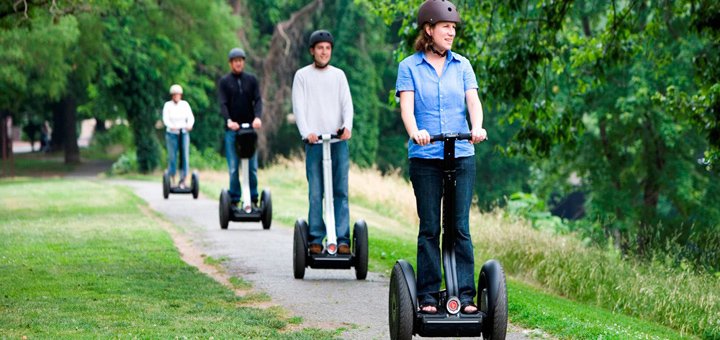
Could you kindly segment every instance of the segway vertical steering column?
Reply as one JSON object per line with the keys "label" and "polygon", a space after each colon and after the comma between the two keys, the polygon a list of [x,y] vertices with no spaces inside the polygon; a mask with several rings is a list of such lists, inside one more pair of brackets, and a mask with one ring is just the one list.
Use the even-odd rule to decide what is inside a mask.
{"label": "segway vertical steering column", "polygon": [[324,199],[325,223],[326,223],[327,251],[331,254],[335,254],[337,250],[337,237],[335,228],[334,209],[334,195],[332,177],[332,170],[331,147],[330,142],[332,138],[331,134],[322,134],[323,156],[323,167],[324,189],[325,194]]}

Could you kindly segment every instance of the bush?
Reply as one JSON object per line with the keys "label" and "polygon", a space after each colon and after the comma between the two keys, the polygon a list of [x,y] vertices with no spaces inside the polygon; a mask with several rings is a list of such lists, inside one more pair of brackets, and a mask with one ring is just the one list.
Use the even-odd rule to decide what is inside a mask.
{"label": "bush", "polygon": [[110,171],[112,175],[120,175],[125,174],[134,173],[138,171],[138,164],[135,150],[128,150],[120,156],[120,157],[112,166]]}
{"label": "bush", "polygon": [[93,136],[88,152],[98,158],[115,158],[117,157],[127,150],[133,148],[133,141],[132,132],[128,126],[123,124],[118,124],[103,132],[96,132]]}

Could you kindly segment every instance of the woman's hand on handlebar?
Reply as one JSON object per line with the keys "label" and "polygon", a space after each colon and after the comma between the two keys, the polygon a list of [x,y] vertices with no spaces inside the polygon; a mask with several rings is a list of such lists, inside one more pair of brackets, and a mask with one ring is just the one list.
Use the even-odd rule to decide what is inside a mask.
{"label": "woman's hand on handlebar", "polygon": [[309,133],[306,138],[308,143],[311,144],[317,143],[319,139],[317,134],[313,133]]}
{"label": "woman's hand on handlebar", "polygon": [[262,123],[260,119],[260,118],[255,117],[252,123],[253,130],[254,129],[260,129],[262,127]]}
{"label": "woman's hand on handlebar", "polygon": [[471,138],[471,143],[474,144],[487,140],[487,132],[486,130],[482,128],[477,128],[479,129],[473,129],[471,132],[472,140]]}
{"label": "woman's hand on handlebar", "polygon": [[427,131],[427,130],[423,129],[423,130],[416,131],[411,137],[417,145],[423,146],[426,145],[430,143],[431,137]]}

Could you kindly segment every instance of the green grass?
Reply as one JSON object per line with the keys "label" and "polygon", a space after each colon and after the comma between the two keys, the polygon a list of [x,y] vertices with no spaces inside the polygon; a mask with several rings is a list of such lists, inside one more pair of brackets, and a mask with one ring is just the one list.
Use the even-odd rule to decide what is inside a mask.
{"label": "green grass", "polygon": [[297,324],[297,318],[288,318],[280,308],[259,309],[243,305],[270,300],[266,294],[254,293],[238,298],[231,291],[182,261],[168,234],[142,213],[139,207],[143,203],[126,189],[104,183],[62,180],[0,181],[0,335],[9,338],[80,338],[139,337],[144,338],[207,337],[238,338],[331,338],[339,333],[314,329],[290,331],[286,328],[290,323]]}
{"label": "green grass", "polygon": [[[653,295],[647,288],[659,288],[677,273],[670,271],[652,275],[637,268],[629,271],[623,261],[600,256],[604,252],[584,248],[573,237],[543,234],[520,222],[513,221],[498,214],[480,215],[474,212],[471,220],[477,271],[484,261],[492,257],[500,259],[508,273],[509,310],[511,322],[527,328],[538,328],[558,338],[634,338],[671,339],[693,337],[692,333],[708,338],[716,338],[720,324],[713,325],[713,316],[706,313],[717,310],[718,281],[692,286],[698,289],[705,287],[710,292],[690,292],[681,290],[671,297],[683,305],[655,314],[645,309],[663,305],[673,306],[673,301],[663,301],[663,295]],[[351,221],[363,217],[368,222],[370,242],[370,269],[387,275],[397,259],[403,258],[414,264],[417,226],[414,204],[405,198],[413,196],[411,187],[398,178],[382,178],[373,172],[353,170],[351,176]],[[260,171],[259,177],[260,187],[272,188],[273,200],[274,226],[292,226],[298,217],[307,218],[307,190],[302,163],[286,162]],[[604,278],[621,278],[625,274],[627,283],[615,282],[611,284],[635,285],[633,292],[616,292],[618,307],[602,308],[607,302],[599,299],[609,287]],[[201,188],[204,194],[216,199],[221,187],[227,188],[227,175],[223,173],[206,174]],[[618,266],[623,270],[620,275],[590,276],[591,272],[611,272],[607,266]],[[638,303],[635,311],[620,306],[627,306]],[[674,320],[663,320],[661,315],[672,315]],[[691,303],[702,300],[703,296],[707,298],[704,305]],[[692,276],[693,282],[705,282]],[[700,320],[709,320],[700,328]],[[571,296],[576,301],[558,296]],[[674,330],[661,323],[673,325]],[[634,272],[639,277],[629,277]]]}

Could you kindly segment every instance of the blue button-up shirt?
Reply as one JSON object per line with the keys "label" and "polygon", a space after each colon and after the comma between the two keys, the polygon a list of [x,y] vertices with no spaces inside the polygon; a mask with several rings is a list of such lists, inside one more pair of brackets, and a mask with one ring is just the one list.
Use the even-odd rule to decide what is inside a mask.
{"label": "blue button-up shirt", "polygon": [[[441,78],[426,58],[424,52],[418,52],[404,59],[399,66],[396,87],[396,95],[403,91],[414,91],[414,114],[418,130],[426,129],[431,136],[442,133],[468,133],[469,129],[466,117],[466,108],[465,91],[478,88],[476,77],[469,60],[460,55],[448,51]],[[424,146],[420,146],[410,141],[408,151],[409,158],[443,159],[443,143],[434,143]],[[467,141],[457,141],[456,146],[456,157],[474,156],[474,146]]]}

